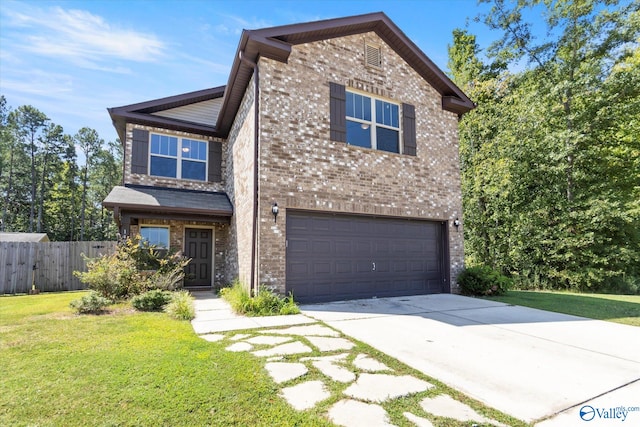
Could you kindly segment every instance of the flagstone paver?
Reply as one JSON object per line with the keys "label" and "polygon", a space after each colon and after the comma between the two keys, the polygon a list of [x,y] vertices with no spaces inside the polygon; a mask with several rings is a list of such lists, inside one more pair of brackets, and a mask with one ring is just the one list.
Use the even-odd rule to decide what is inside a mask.
{"label": "flagstone paver", "polygon": [[245,342],[237,342],[235,343],[230,345],[225,349],[228,351],[234,352],[249,351],[253,349],[253,345],[250,344]]}
{"label": "flagstone paver", "polygon": [[279,355],[289,355],[298,354],[309,353],[313,351],[310,347],[298,341],[287,343],[279,345],[273,348],[255,351],[252,353],[256,356],[261,357],[267,357]]}
{"label": "flagstone paver", "polygon": [[330,397],[332,395],[325,389],[324,382],[315,380],[317,381],[309,381],[281,389],[281,394],[289,404],[298,410],[304,410],[312,408],[318,403]]}
{"label": "flagstone paver", "polygon": [[505,425],[479,414],[467,405],[454,399],[448,395],[443,394],[432,398],[425,398],[420,403],[421,407],[428,413],[438,416],[452,418],[461,421],[476,421],[493,424],[494,425],[503,426]]}
{"label": "flagstone paver", "polygon": [[404,412],[403,415],[417,427],[433,427],[433,425],[431,421],[425,418],[421,417],[418,416],[408,412]]}
{"label": "flagstone paver", "polygon": [[336,331],[327,327],[316,324],[313,325],[295,326],[283,329],[273,329],[263,330],[259,332],[266,334],[282,334],[287,335],[310,336],[317,336],[338,337],[340,334]]}
{"label": "flagstone paver", "polygon": [[358,354],[354,360],[353,363],[355,367],[361,370],[370,372],[387,371],[391,369],[384,364],[364,354]]}
{"label": "flagstone paver", "polygon": [[344,350],[348,350],[354,347],[354,343],[348,340],[343,338],[325,337],[307,336],[306,338],[316,347],[321,351],[329,351]]}
{"label": "flagstone paver", "polygon": [[399,376],[384,374],[374,374],[364,373],[359,376],[356,382],[349,386],[344,392],[345,395],[358,399],[376,402],[382,402],[391,399],[427,390],[435,386],[427,382],[408,375]]}
{"label": "flagstone paver", "polygon": [[260,336],[256,336],[245,340],[245,342],[258,345],[262,344],[269,345],[273,345],[280,344],[293,340],[288,337],[276,336],[262,335]]}
{"label": "flagstone paver", "polygon": [[225,338],[225,336],[221,334],[204,334],[206,335],[201,335],[200,337],[210,342],[216,342],[221,340]]}
{"label": "flagstone paver", "polygon": [[270,375],[276,383],[280,384],[299,377],[307,373],[308,371],[307,367],[301,363],[272,362],[270,363],[266,363],[265,367]]}
{"label": "flagstone paver", "polygon": [[348,399],[345,399],[338,402],[331,407],[328,412],[329,419],[335,424],[346,427],[362,427],[381,426],[379,427],[394,426],[390,423],[388,414],[382,407],[376,404],[370,404]]}
{"label": "flagstone paver", "polygon": [[352,382],[356,379],[356,375],[352,372],[344,367],[335,364],[335,363],[328,361],[314,361],[312,364],[325,375],[335,381],[344,383],[348,383]]}

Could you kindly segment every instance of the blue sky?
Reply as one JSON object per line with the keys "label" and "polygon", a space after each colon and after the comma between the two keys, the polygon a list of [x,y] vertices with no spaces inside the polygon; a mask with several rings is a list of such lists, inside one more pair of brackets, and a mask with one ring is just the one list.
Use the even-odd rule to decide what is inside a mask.
{"label": "blue sky", "polygon": [[488,32],[484,25],[472,23],[480,8],[474,0],[405,0],[281,1],[151,0],[21,1],[1,0],[0,5],[0,90],[11,107],[30,104],[47,114],[52,121],[62,126],[67,134],[74,134],[83,126],[94,128],[106,142],[117,138],[106,108],[125,105],[226,84],[242,29],[253,29],[381,11],[385,12],[437,65],[446,71],[447,61],[447,45],[452,42],[452,29],[468,25],[471,32],[477,35],[479,44],[485,48],[497,35]]}

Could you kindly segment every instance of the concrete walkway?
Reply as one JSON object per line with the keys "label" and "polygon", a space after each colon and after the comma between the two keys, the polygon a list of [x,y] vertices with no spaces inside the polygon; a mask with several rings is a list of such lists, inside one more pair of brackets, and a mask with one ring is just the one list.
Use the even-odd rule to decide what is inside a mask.
{"label": "concrete walkway", "polygon": [[[593,421],[590,425],[599,426],[606,422],[627,420],[626,425],[640,425],[640,328],[447,294],[337,302],[302,306],[300,315],[251,318],[235,315],[224,301],[208,293],[195,293],[196,317],[192,322],[195,331],[206,340],[223,342],[227,351],[247,351],[265,359],[265,368],[277,383],[282,385],[280,396],[300,411],[312,408],[329,398],[327,384],[345,384],[340,400],[327,411],[326,416],[336,424],[351,427],[362,425],[391,425],[387,412],[377,403],[430,389],[431,385],[418,379],[400,376],[369,355],[352,353],[353,343],[337,334],[336,330],[348,337],[352,337],[502,412],[540,427],[559,427],[584,426],[585,421]],[[445,393],[421,400],[422,413],[404,413],[405,418],[418,426],[430,426],[439,416],[492,425],[502,424],[483,417]],[[323,380],[303,381],[309,371],[321,372]],[[230,331],[249,330],[240,334]]]}
{"label": "concrete walkway", "polygon": [[[393,426],[390,416],[381,404],[410,395],[422,393],[423,397],[419,397],[421,410],[401,413],[402,417],[418,427],[433,427],[432,421],[442,417],[470,423],[503,427],[503,424],[479,414],[469,406],[453,398],[434,385],[411,375],[402,375],[371,355],[362,353],[351,339],[340,336],[340,333],[305,315],[250,318],[235,315],[224,301],[208,293],[195,293],[196,317],[192,322],[194,329],[205,340],[222,344],[228,352],[250,352],[255,356],[264,359],[266,371],[280,387],[279,395],[296,410],[305,411],[324,404],[324,415],[336,425],[348,427]],[[330,406],[325,402],[330,399],[336,402]]]}
{"label": "concrete walkway", "polygon": [[602,416],[610,407],[639,408],[626,414],[635,424],[640,425],[640,328],[454,295],[432,295],[339,302],[301,306],[302,312],[401,361],[494,408],[528,422],[534,422],[547,418],[540,426],[583,426],[585,418]]}

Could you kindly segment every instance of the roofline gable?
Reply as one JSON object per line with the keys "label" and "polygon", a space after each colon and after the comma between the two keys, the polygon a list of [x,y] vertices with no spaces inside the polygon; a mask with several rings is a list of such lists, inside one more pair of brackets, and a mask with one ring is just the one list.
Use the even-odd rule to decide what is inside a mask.
{"label": "roofline gable", "polygon": [[253,68],[239,59],[241,54],[250,61],[257,63],[261,56],[286,63],[291,52],[291,46],[299,44],[369,32],[373,31],[442,95],[442,108],[460,115],[475,108],[475,104],[451,80],[448,76],[427,57],[393,22],[384,12],[377,12],[368,14],[297,24],[293,24],[256,30],[243,30],[231,70],[223,103],[216,127],[221,135],[227,135],[232,125],[253,72]]}
{"label": "roofline gable", "polygon": [[124,106],[107,108],[122,143],[125,141],[126,123],[129,122],[146,125],[164,127],[169,129],[189,131],[197,133],[201,133],[211,136],[218,136],[215,127],[151,114],[156,112],[180,107],[213,99],[222,98],[224,95],[226,86],[219,86],[217,87],[181,94]]}

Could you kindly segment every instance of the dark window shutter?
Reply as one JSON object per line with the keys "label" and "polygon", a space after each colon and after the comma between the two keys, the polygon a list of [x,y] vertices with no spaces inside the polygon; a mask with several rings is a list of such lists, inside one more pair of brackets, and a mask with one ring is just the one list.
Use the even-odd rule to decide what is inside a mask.
{"label": "dark window shutter", "polygon": [[222,143],[217,142],[213,141],[208,141],[208,181],[211,182],[218,182],[222,181]]}
{"label": "dark window shutter", "polygon": [[142,174],[148,174],[149,146],[149,131],[138,129],[133,129],[132,153],[131,164],[131,173]]}
{"label": "dark window shutter", "polygon": [[335,83],[330,82],[330,139],[339,142],[346,142],[346,93],[345,86]]}
{"label": "dark window shutter", "polygon": [[403,133],[403,154],[409,155],[416,156],[416,135],[415,112],[415,107],[412,105],[402,103],[403,119],[402,118]]}

